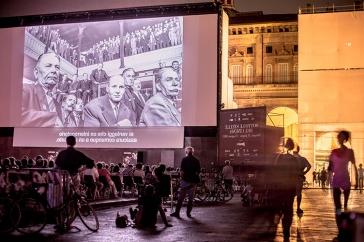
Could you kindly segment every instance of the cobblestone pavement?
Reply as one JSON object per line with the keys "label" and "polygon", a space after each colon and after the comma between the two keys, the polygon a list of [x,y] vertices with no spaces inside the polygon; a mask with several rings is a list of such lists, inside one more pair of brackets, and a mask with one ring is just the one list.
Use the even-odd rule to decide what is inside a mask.
{"label": "cobblestone pavement", "polygon": [[[110,208],[98,211],[101,229],[96,233],[90,233],[78,220],[75,225],[82,230],[60,235],[54,233],[53,226],[50,225],[45,228],[40,235],[29,237],[25,237],[15,233],[10,236],[1,238],[2,242],[34,241],[41,242],[45,241],[64,242],[100,242],[123,241],[146,241],[150,242],[157,241],[232,241],[271,241],[278,242],[283,241],[282,229],[280,225],[274,227],[272,212],[259,208],[249,208],[243,207],[240,201],[240,198],[237,193],[233,200],[225,204],[217,206],[199,206],[193,210],[193,218],[187,218],[185,214],[185,208],[182,209],[181,215],[182,219],[173,218],[168,216],[168,220],[174,225],[170,228],[165,228],[159,219],[158,225],[155,231],[148,230],[144,231],[135,229],[131,227],[123,228],[116,228],[115,223],[116,212],[118,211],[122,214],[128,214],[128,210],[130,206]],[[302,207],[304,214],[302,218],[294,217],[291,233],[291,241],[311,242],[318,241],[332,241],[337,234],[337,230],[334,217],[334,211],[331,190],[312,189],[303,191],[303,198]],[[356,211],[364,211],[364,194],[360,194],[359,191],[352,191],[349,204],[349,208]],[[168,210],[167,215],[171,212]]]}

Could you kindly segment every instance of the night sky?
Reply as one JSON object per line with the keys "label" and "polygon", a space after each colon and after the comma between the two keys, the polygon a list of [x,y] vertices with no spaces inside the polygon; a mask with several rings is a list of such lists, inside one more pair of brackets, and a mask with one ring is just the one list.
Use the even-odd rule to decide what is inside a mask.
{"label": "night sky", "polygon": [[304,7],[308,3],[322,6],[326,4],[330,4],[334,3],[336,5],[352,5],[355,0],[253,0],[255,1],[247,0],[235,0],[235,5],[237,10],[241,12],[258,11],[262,11],[266,14],[290,13],[297,13],[299,7]]}

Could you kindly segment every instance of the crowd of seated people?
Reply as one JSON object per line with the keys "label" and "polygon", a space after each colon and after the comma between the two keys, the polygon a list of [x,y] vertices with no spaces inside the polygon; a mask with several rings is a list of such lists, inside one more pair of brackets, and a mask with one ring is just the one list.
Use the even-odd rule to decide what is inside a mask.
{"label": "crowd of seated people", "polygon": [[[87,196],[90,200],[116,198],[125,195],[137,196],[145,185],[151,184],[157,186],[161,197],[168,197],[170,192],[170,172],[173,168],[166,169],[165,165],[156,165],[150,166],[139,163],[135,165],[119,163],[112,163],[98,162],[95,164],[90,164],[86,167],[80,169],[81,180]],[[13,190],[20,191],[30,184],[36,184],[41,185],[39,193],[45,193],[49,184],[60,183],[60,178],[55,177],[55,172],[51,172],[56,168],[53,157],[47,159],[39,155],[34,158],[30,158],[25,155],[22,159],[18,159],[11,157],[1,159],[0,166],[0,192],[6,192],[10,185]],[[31,170],[30,176],[26,177],[22,176],[23,172]]]}

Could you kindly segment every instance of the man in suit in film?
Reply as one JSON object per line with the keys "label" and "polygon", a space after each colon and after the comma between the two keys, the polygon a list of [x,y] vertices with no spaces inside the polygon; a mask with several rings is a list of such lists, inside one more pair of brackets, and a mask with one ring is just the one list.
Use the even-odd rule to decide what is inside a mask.
{"label": "man in suit in film", "polygon": [[124,83],[123,79],[119,74],[110,78],[108,85],[106,86],[106,90],[107,94],[92,100],[85,106],[84,111],[84,127],[128,127],[136,125],[136,121],[135,114],[129,110],[122,100],[122,97],[125,91]]}
{"label": "man in suit in film", "polygon": [[58,117],[56,123],[56,127],[78,127],[74,113],[74,111],[77,99],[75,94],[69,94],[63,98],[61,105],[61,108],[57,110],[58,112]]}
{"label": "man in suit in film", "polygon": [[21,125],[31,127],[54,127],[57,117],[57,113],[56,111],[59,106],[55,96],[55,88],[59,81],[60,71],[60,61],[59,56],[52,52],[48,52],[39,56],[37,63],[34,69],[34,75],[36,80],[34,83],[24,82],[23,84],[22,107],[22,120]]}
{"label": "man in suit in film", "polygon": [[140,116],[144,107],[144,101],[140,95],[139,97],[135,91],[134,81],[135,83],[135,72],[133,68],[127,68],[122,72],[122,76],[124,80],[125,86],[125,92],[123,96],[123,100],[125,104],[131,111],[135,113],[136,117],[136,121],[138,125],[140,117]]}
{"label": "man in suit in film", "polygon": [[[101,83],[108,81],[110,77],[107,74],[105,70],[103,70],[103,65],[104,64],[100,63],[97,65],[97,69],[94,69],[91,73],[90,78],[93,84],[92,87],[92,98],[94,98],[98,97],[98,87],[100,84]],[[101,96],[104,94],[102,93],[99,95]]]}
{"label": "man in suit in film", "polygon": [[88,77],[87,73],[83,73],[82,78],[82,80],[80,84],[80,87],[82,91],[82,97],[79,97],[82,99],[83,103],[84,104],[88,103],[92,97],[91,95],[92,93],[92,82]]}
{"label": "man in suit in film", "polygon": [[180,76],[170,67],[162,67],[158,72],[155,77],[156,89],[157,90],[156,94],[149,99],[146,103],[140,118],[140,122],[139,126],[181,126],[181,112],[177,109],[175,101],[179,94],[181,89],[181,83]]}

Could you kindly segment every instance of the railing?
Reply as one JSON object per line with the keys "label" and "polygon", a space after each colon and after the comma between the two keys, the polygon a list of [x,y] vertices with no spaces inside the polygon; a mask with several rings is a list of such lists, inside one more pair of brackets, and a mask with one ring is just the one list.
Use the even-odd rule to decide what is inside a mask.
{"label": "railing", "polygon": [[323,13],[340,12],[359,11],[363,11],[364,9],[364,1],[355,1],[352,5],[348,5],[336,6],[335,4],[323,6],[316,6],[313,4],[310,6],[305,7],[303,8],[299,8],[299,14],[308,14]]}
{"label": "railing", "polygon": [[296,84],[298,79],[298,74],[291,74],[293,75],[283,76],[277,76],[269,78],[265,76],[259,76],[249,77],[245,76],[235,77],[228,77],[233,80],[233,84],[238,85],[248,85],[267,84]]}

